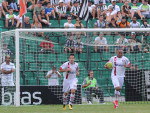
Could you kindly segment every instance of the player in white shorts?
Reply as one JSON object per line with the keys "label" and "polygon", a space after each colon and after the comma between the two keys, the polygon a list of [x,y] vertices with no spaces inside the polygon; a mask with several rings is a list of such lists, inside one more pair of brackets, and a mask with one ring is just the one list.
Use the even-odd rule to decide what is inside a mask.
{"label": "player in white shorts", "polygon": [[[118,96],[120,96],[120,91],[124,83],[125,71],[126,68],[130,68],[131,65],[129,59],[127,57],[123,56],[123,50],[118,50],[117,52],[117,56],[115,56],[111,57],[109,61],[107,62],[112,62],[113,66],[111,74],[112,83],[113,83],[115,89],[115,93],[116,99],[113,103],[114,103],[114,108],[117,108],[118,106]],[[105,64],[105,68],[110,69],[106,66]]]}
{"label": "player in white shorts", "polygon": [[78,63],[74,62],[75,58],[73,54],[72,53],[69,57],[69,61],[64,63],[60,68],[59,72],[63,72],[64,79],[63,82],[63,108],[65,111],[67,103],[68,102],[67,97],[69,93],[70,92],[71,92],[70,96],[69,105],[69,109],[72,109],[72,105],[74,101],[75,96],[75,92],[77,88],[77,84],[78,80],[77,80],[76,76],[80,74],[79,73]]}
{"label": "player in white shorts", "polygon": [[1,71],[2,73],[1,78],[1,82],[2,86],[14,86],[13,75],[14,70],[15,72],[15,65],[14,64],[10,62],[10,56],[5,56],[5,62],[1,64]]}

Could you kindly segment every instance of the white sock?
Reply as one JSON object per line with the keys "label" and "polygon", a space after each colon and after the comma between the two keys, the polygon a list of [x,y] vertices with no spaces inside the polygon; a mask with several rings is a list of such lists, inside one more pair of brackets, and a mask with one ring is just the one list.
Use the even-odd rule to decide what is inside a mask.
{"label": "white sock", "polygon": [[67,95],[64,95],[63,93],[63,105],[67,105]]}
{"label": "white sock", "polygon": [[116,91],[115,89],[115,92],[116,100],[118,100],[118,98],[120,95],[120,91]]}
{"label": "white sock", "polygon": [[71,94],[70,97],[69,105],[70,103],[72,105],[74,101],[75,95],[76,94]]}

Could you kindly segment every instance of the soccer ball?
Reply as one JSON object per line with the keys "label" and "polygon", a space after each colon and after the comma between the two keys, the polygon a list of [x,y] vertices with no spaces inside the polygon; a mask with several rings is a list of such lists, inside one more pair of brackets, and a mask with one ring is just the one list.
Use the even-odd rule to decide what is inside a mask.
{"label": "soccer ball", "polygon": [[105,65],[106,65],[110,70],[113,66],[112,62],[107,62]]}

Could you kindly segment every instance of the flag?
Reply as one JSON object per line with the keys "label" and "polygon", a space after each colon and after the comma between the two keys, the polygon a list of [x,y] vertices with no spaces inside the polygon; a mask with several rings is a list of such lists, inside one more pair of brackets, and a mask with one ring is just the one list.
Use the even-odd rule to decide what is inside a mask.
{"label": "flag", "polygon": [[19,16],[20,17],[24,16],[23,15],[27,13],[26,0],[19,0],[20,9]]}
{"label": "flag", "polygon": [[85,20],[86,21],[88,21],[89,15],[88,1],[89,0],[82,0],[81,5],[79,10],[78,17]]}

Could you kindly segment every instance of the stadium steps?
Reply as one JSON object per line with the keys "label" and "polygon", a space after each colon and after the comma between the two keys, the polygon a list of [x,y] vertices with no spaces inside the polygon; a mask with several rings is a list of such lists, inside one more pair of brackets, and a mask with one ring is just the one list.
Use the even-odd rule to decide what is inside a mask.
{"label": "stadium steps", "polygon": [[61,37],[59,37],[59,44],[62,44],[62,48],[65,44],[67,39],[67,37],[63,36]]}
{"label": "stadium steps", "polygon": [[43,71],[47,71],[51,69],[52,68],[52,64],[50,63],[41,63],[41,66],[40,70]]}
{"label": "stadium steps", "polygon": [[57,44],[55,44],[54,47],[54,51],[58,53],[62,53],[63,49],[63,47]]}
{"label": "stadium steps", "polygon": [[57,54],[57,56],[60,62],[66,62],[68,59],[68,55],[66,54]]}
{"label": "stadium steps", "polygon": [[79,66],[79,70],[86,70],[85,65],[83,62],[79,62],[78,64]]}
{"label": "stadium steps", "polygon": [[87,61],[87,53],[83,53],[79,55],[79,60],[82,61]]}
{"label": "stadium steps", "polygon": [[101,58],[100,53],[91,53],[91,61],[100,61]]}
{"label": "stadium steps", "polygon": [[25,54],[25,62],[35,62],[34,55],[35,54]]}
{"label": "stadium steps", "polygon": [[[67,22],[67,20],[61,20],[57,22],[59,23],[59,26],[60,28],[64,28],[64,23],[66,23]],[[60,23],[59,23],[60,22]]]}
{"label": "stadium steps", "polygon": [[57,61],[56,58],[56,54],[47,54],[47,58],[46,61],[49,62],[56,62]]}
{"label": "stadium steps", "polygon": [[91,70],[97,70],[98,68],[98,63],[96,62],[91,62],[90,66],[91,64]]}
{"label": "stadium steps", "polygon": [[59,24],[58,20],[50,20],[50,23],[52,23],[50,27],[53,28],[59,28]]}
{"label": "stadium steps", "polygon": [[29,63],[29,70],[34,71],[39,71],[40,69],[40,65],[37,63]]}
{"label": "stadium steps", "polygon": [[25,15],[26,16],[28,16],[31,20],[33,17],[33,12],[28,11]]}
{"label": "stadium steps", "polygon": [[104,66],[106,63],[106,61],[102,61],[97,63],[98,66],[98,70],[106,70],[104,67]]}
{"label": "stadium steps", "polygon": [[4,20],[1,20],[0,18],[0,27],[4,27],[5,25],[5,24]]}
{"label": "stadium steps", "polygon": [[103,52],[102,55],[102,60],[105,61],[109,61],[109,59],[114,55],[108,52]]}
{"label": "stadium steps", "polygon": [[143,53],[143,59],[146,61],[150,61],[150,53]]}

